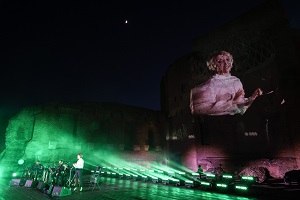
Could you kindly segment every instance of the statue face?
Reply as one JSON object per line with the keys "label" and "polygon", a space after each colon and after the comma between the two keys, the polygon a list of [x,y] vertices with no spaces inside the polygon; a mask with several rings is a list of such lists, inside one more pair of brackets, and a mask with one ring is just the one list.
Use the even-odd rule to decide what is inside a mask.
{"label": "statue face", "polygon": [[220,74],[226,74],[230,73],[230,71],[232,67],[233,62],[229,55],[224,54],[220,54],[219,56],[218,54],[214,60],[215,63],[217,68],[217,73]]}

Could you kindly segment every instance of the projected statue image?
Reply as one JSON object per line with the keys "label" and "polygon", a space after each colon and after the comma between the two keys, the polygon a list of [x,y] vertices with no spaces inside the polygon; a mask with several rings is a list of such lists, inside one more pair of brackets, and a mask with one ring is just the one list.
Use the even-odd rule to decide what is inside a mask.
{"label": "projected statue image", "polygon": [[245,92],[242,84],[239,78],[231,75],[230,73],[233,63],[233,58],[231,54],[225,51],[214,52],[210,58],[207,63],[208,69],[216,72],[209,80],[202,84],[193,88],[190,95],[190,103],[191,113],[194,115],[227,115],[244,114],[249,107],[252,103],[258,96],[262,95],[262,91],[260,88],[256,89],[254,93],[249,98],[245,98]]}

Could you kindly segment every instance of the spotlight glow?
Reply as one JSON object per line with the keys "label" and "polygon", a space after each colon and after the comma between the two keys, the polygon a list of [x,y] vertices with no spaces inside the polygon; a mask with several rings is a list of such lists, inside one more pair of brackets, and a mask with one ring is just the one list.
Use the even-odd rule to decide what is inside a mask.
{"label": "spotlight glow", "polygon": [[20,165],[24,164],[24,160],[23,159],[19,159],[21,160],[18,160],[18,164]]}

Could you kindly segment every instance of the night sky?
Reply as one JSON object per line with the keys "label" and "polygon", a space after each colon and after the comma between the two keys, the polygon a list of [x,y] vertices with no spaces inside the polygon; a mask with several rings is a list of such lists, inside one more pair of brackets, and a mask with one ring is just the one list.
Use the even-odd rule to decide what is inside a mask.
{"label": "night sky", "polygon": [[[168,67],[178,58],[192,52],[192,40],[221,26],[225,23],[261,3],[264,0],[242,0],[224,1],[217,0],[201,1],[112,1],[38,1],[34,3],[26,1],[1,1],[1,32],[1,71],[0,88],[1,92],[0,107],[1,111],[24,106],[53,102],[72,102],[81,101],[104,102],[117,102],[156,110],[160,110],[160,82]],[[292,27],[299,28],[299,2],[287,1],[283,2]]]}

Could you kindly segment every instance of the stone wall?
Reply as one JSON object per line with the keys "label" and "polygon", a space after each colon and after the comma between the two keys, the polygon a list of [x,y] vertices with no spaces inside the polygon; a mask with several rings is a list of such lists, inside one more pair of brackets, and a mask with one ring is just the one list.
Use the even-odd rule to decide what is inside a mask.
{"label": "stone wall", "polygon": [[[72,163],[76,162],[78,153],[83,153],[87,166],[93,166],[98,165],[104,162],[108,165],[121,163],[128,164],[132,162],[138,165],[148,165],[152,162],[161,162],[164,156],[162,151],[164,143],[163,138],[166,125],[159,112],[145,109],[115,104],[70,104],[66,105],[54,104],[50,104],[33,107],[26,107],[10,120],[6,132],[6,140],[5,144],[6,148],[1,154],[1,167],[8,171],[19,170],[29,167],[38,159],[45,165],[52,165],[62,159],[68,162]],[[25,161],[23,165],[17,165],[20,159]],[[133,149],[138,145],[139,149]]]}

